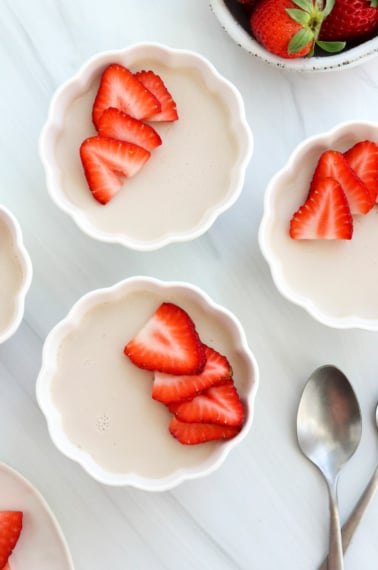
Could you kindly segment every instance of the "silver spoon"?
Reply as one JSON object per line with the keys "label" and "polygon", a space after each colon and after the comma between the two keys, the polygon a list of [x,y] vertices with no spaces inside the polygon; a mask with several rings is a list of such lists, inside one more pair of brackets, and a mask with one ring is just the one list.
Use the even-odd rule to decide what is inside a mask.
{"label": "silver spoon", "polygon": [[[342,533],[342,542],[343,552],[345,553],[350,543],[363,515],[378,489],[378,466],[377,466],[368,484],[347,521],[342,528],[341,535]],[[327,570],[327,557],[319,568],[319,570]],[[377,404],[375,416],[377,428],[378,428],[378,406]]]}
{"label": "silver spoon", "polygon": [[340,469],[348,461],[355,451],[360,441],[361,435],[361,417],[359,405],[353,390],[346,376],[334,366],[327,365],[316,369],[312,374],[306,384],[299,405],[297,419],[297,433],[299,446],[305,455],[316,465],[323,475],[327,483],[329,494],[330,522],[330,532],[328,566],[328,570],[343,570],[343,557],[339,515],[337,499],[337,485]]}

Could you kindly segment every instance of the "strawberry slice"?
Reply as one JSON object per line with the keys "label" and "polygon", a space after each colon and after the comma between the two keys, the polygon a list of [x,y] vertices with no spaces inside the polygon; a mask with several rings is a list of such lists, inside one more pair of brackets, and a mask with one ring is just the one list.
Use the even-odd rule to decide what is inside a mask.
{"label": "strawberry slice", "polygon": [[173,403],[169,406],[169,410],[181,421],[192,423],[211,423],[223,425],[239,426],[243,423],[245,415],[243,406],[241,402],[236,388],[231,378],[222,384],[213,386],[196,396],[191,401]]}
{"label": "strawberry slice", "polygon": [[161,106],[161,110],[148,117],[148,121],[173,121],[178,120],[178,116],[176,104],[160,76],[149,70],[147,71],[143,70],[135,74],[135,76],[158,100]]}
{"label": "strawberry slice", "polygon": [[102,136],[133,143],[150,151],[163,143],[159,135],[150,125],[146,124],[141,121],[130,116],[118,109],[110,107],[103,112],[98,122],[98,133]]}
{"label": "strawberry slice", "polygon": [[204,344],[206,363],[201,373],[188,375],[175,375],[156,372],[154,378],[152,393],[152,398],[165,404],[167,404],[192,398],[202,391],[216,384],[224,382],[232,376],[232,370],[227,358]]}
{"label": "strawberry slice", "polygon": [[0,568],[2,569],[6,565],[9,558],[18,541],[22,528],[23,513],[20,511],[0,511]]}
{"label": "strawberry slice", "polygon": [[173,416],[169,425],[169,432],[181,443],[187,445],[194,445],[216,440],[226,440],[235,437],[240,431],[240,426],[219,425],[208,423],[189,423],[178,420],[176,416]]}
{"label": "strawberry slice", "polygon": [[146,119],[159,112],[161,107],[157,98],[125,67],[115,63],[108,66],[103,73],[100,82],[99,88],[93,105],[92,116],[94,125],[98,128],[99,120],[104,110],[109,107],[115,107],[138,119]]}
{"label": "strawberry slice", "polygon": [[205,351],[192,320],[188,314],[180,307],[172,303],[164,302],[159,307],[133,339],[124,347],[124,352],[136,366],[147,370],[164,372],[168,374],[197,374],[201,372],[205,365],[206,360]]}
{"label": "strawberry slice", "polygon": [[314,188],[318,187],[319,180],[323,178],[331,177],[337,180],[341,186],[346,196],[349,203],[350,210],[352,214],[365,214],[371,209],[371,202],[369,192],[367,188],[354,171],[349,165],[342,153],[334,150],[327,150],[321,155],[314,173],[310,188],[310,192]]}
{"label": "strawberry slice", "polygon": [[294,239],[344,239],[348,240],[352,238],[353,228],[353,222],[349,206],[348,201],[339,183],[334,178],[320,178],[313,187],[305,203],[293,216],[290,223],[290,236]]}
{"label": "strawberry slice", "polygon": [[365,185],[369,192],[372,207],[376,201],[378,193],[378,146],[372,141],[366,140],[357,143],[343,154],[348,163]]}
{"label": "strawberry slice", "polygon": [[95,136],[87,139],[81,144],[80,153],[86,179],[95,199],[102,204],[106,204],[119,191],[123,184],[123,178],[133,177],[150,157],[150,152],[143,148],[131,143],[117,140],[100,136]]}

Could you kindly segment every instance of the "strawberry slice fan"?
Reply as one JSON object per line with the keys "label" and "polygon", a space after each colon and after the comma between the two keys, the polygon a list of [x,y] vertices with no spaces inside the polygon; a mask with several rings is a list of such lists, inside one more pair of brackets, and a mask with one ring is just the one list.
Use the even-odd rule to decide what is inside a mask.
{"label": "strawberry slice fan", "polygon": [[289,235],[294,239],[327,239],[350,240],[353,234],[353,215],[366,215],[376,204],[378,193],[378,147],[375,142],[368,140],[360,141],[343,153],[330,149],[323,152],[319,159],[312,178],[308,195],[305,202],[294,214],[290,222]]}
{"label": "strawberry slice fan", "polygon": [[241,430],[245,417],[245,411],[234,383],[232,368],[227,358],[212,348],[202,343],[192,319],[184,309],[172,303],[165,302],[161,304],[135,337],[125,346],[124,353],[137,367],[155,372],[151,397],[166,406],[172,415],[168,430],[182,444],[193,445],[216,440],[225,440],[236,436]]}
{"label": "strawberry slice fan", "polygon": [[10,568],[8,560],[17,544],[22,530],[23,514],[21,511],[0,511],[0,569],[5,570],[10,570]]}
{"label": "strawberry slice fan", "polygon": [[92,107],[92,119],[98,134],[83,141],[80,147],[80,156],[86,180],[93,197],[102,205],[107,204],[122,188],[125,180],[136,175],[150,158],[153,150],[162,144],[162,139],[155,129],[148,123],[170,122],[178,120],[176,104],[161,78],[151,70],[133,73],[122,65],[114,63],[109,65],[102,74],[99,87]]}

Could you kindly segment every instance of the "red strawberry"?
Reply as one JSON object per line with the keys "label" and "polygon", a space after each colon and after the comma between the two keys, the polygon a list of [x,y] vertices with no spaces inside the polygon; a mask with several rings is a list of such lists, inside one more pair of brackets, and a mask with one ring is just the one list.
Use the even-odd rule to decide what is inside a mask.
{"label": "red strawberry", "polygon": [[136,174],[148,159],[150,156],[150,152],[134,144],[100,136],[87,138],[80,147],[80,154],[86,179],[95,199],[104,205],[121,189],[123,182],[122,177],[130,177]]}
{"label": "red strawberry", "polygon": [[22,528],[23,513],[19,511],[0,511],[0,568],[3,569],[7,562],[19,538]]}
{"label": "red strawberry", "polygon": [[135,74],[135,76],[158,100],[161,106],[161,110],[147,117],[149,121],[174,121],[178,119],[178,115],[175,102],[172,97],[161,78],[158,75],[151,71],[147,71],[143,70]]}
{"label": "red strawberry", "polygon": [[232,370],[227,358],[211,348],[204,345],[206,363],[201,373],[193,375],[175,375],[160,373],[155,373],[152,394],[152,398],[166,404],[192,398],[200,392],[211,386],[225,381],[232,376]]}
{"label": "red strawberry", "polygon": [[222,384],[212,386],[196,396],[191,400],[184,402],[178,402],[174,403],[169,406],[170,411],[173,412],[180,421],[195,423],[211,423],[224,425],[241,426],[244,420],[244,409],[233,381],[231,379]]}
{"label": "red strawberry", "polygon": [[318,35],[323,21],[331,10],[334,0],[325,0],[325,3],[311,0],[260,0],[253,11],[250,20],[250,28],[256,40],[268,51],[282,58],[296,58],[308,55],[313,55],[315,44],[319,44],[324,50],[332,52],[339,51],[345,47],[345,43],[337,42],[318,42]]}
{"label": "red strawberry", "polygon": [[378,146],[372,141],[366,140],[357,143],[344,154],[344,156],[348,163],[365,185],[369,192],[371,205],[374,205],[376,201],[378,193]]}
{"label": "red strawberry", "polygon": [[290,225],[290,236],[294,239],[351,239],[353,231],[353,223],[351,214],[347,199],[339,183],[334,178],[321,178],[313,188],[310,193],[304,205],[300,207],[291,220]]}
{"label": "red strawberry", "polygon": [[347,198],[349,204],[350,210],[352,214],[365,214],[371,209],[371,203],[369,191],[357,175],[349,165],[342,153],[334,150],[327,150],[321,154],[312,179],[310,189],[317,188],[320,180],[327,177],[335,178],[341,186]]}
{"label": "red strawberry", "polygon": [[111,107],[103,112],[98,122],[98,131],[100,135],[115,139],[133,143],[150,151],[162,143],[161,139],[158,133],[149,125],[124,113],[118,109]]}
{"label": "red strawberry", "polygon": [[168,374],[198,374],[203,370],[206,360],[205,351],[192,320],[188,314],[180,307],[172,303],[164,302],[159,307],[133,339],[126,345],[124,352],[136,366],[147,370],[164,372]]}
{"label": "red strawberry", "polygon": [[94,103],[92,113],[92,118],[95,126],[98,127],[99,120],[104,110],[109,107],[115,107],[138,119],[146,119],[160,111],[160,104],[156,97],[143,85],[136,78],[128,69],[118,64],[111,64],[105,70],[102,75],[98,91]]}
{"label": "red strawberry", "polygon": [[322,24],[318,39],[325,40],[342,40],[348,42],[362,42],[376,35],[378,31],[378,4],[377,0],[336,0],[334,7]]}
{"label": "red strawberry", "polygon": [[181,443],[187,445],[193,445],[215,440],[224,440],[234,438],[240,431],[240,426],[231,426],[203,423],[194,423],[182,422],[173,416],[170,423],[169,428],[170,433]]}

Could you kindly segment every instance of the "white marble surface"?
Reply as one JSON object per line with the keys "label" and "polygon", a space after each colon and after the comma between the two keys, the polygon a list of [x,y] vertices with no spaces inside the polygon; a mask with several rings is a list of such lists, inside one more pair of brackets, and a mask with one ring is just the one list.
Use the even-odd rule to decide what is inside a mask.
{"label": "white marble surface", "polygon": [[[278,295],[256,241],[266,184],[300,140],[350,118],[378,121],[378,58],[353,69],[331,74],[300,75],[281,72],[250,57],[226,36],[204,0],[106,0],[32,0],[4,0],[0,3],[1,135],[0,201],[18,217],[34,267],[33,283],[27,298],[25,317],[17,333],[0,347],[0,457],[27,477],[49,502],[67,538],[77,570],[177,570],[236,570],[315,569],[326,553],[328,525],[326,488],[319,474],[298,452],[295,435],[295,414],[302,386],[312,369],[323,363],[335,363],[348,375],[358,395],[364,418],[363,440],[355,456],[342,473],[339,488],[341,517],[345,520],[378,461],[378,439],[372,417],[378,394],[377,332],[330,330]],[[53,447],[35,398],[35,382],[41,363],[41,350],[45,336],[83,293],[136,274],[189,281],[203,288],[213,299],[233,311],[241,321],[260,366],[261,376],[254,423],[249,435],[217,472],[206,478],[183,484],[171,492],[152,494],[128,488],[108,488],[93,481],[80,467],[64,457]],[[133,252],[119,246],[103,245],[83,235],[68,217],[54,206],[46,192],[44,175],[37,153],[37,142],[53,92],[91,56],[104,49],[117,49],[145,39],[194,50],[207,57],[241,91],[255,139],[255,149],[241,197],[230,210],[221,216],[209,232],[192,243],[177,244],[152,253]],[[345,569],[374,570],[378,563],[378,496],[370,507],[345,559]]]}

